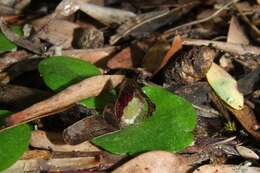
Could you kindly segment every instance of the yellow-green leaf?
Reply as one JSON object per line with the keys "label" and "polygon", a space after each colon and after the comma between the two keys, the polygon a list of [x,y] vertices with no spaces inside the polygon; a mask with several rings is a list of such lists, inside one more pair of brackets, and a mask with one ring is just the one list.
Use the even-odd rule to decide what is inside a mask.
{"label": "yellow-green leaf", "polygon": [[207,73],[207,79],[210,85],[219,97],[226,103],[230,106],[235,109],[240,110],[243,108],[244,102],[244,98],[242,94],[242,93],[239,92],[237,85],[237,81],[228,73],[223,69],[216,64],[214,62]]}

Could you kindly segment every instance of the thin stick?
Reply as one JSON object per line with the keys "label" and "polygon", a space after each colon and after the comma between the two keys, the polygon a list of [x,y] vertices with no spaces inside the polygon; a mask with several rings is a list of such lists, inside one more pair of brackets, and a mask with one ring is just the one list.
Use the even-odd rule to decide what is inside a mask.
{"label": "thin stick", "polygon": [[238,2],[240,0],[233,0],[231,1],[226,4],[221,8],[218,10],[213,14],[212,15],[202,19],[186,23],[182,25],[175,27],[171,29],[170,29],[163,34],[166,35],[166,36],[169,37],[173,34],[173,32],[184,27],[186,27],[202,23],[210,20],[219,15],[221,12],[234,3]]}
{"label": "thin stick", "polygon": [[230,43],[219,41],[204,40],[198,39],[191,39],[183,38],[183,45],[201,46],[211,46],[218,49],[236,54],[242,55],[247,54],[259,55],[260,53],[260,48],[255,46],[243,45],[242,44]]}

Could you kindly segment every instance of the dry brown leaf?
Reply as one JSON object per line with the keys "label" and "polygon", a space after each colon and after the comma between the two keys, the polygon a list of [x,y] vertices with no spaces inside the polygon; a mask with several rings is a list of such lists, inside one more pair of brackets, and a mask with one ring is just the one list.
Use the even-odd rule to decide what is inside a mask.
{"label": "dry brown leaf", "polygon": [[144,54],[142,50],[138,47],[134,45],[128,46],[130,47],[125,48],[119,52],[114,56],[107,62],[107,67],[112,68],[110,69],[119,68],[128,68],[135,67],[139,64],[140,64],[142,58]]}
{"label": "dry brown leaf", "polygon": [[17,113],[13,114],[5,119],[6,123],[6,127],[3,127],[3,129],[23,123],[27,122],[43,117],[53,114],[60,110],[70,106],[75,103],[83,99],[99,95],[103,90],[106,87],[110,86],[114,87],[118,85],[123,80],[124,76],[120,75],[101,75],[97,76],[91,77],[69,87],[57,94],[50,98],[35,104],[24,110]]}
{"label": "dry brown leaf", "polygon": [[155,43],[148,51],[145,56],[143,60],[143,68],[147,71],[153,73],[157,70],[163,60],[163,59],[165,55],[168,51],[170,48],[170,44],[165,39],[161,38],[156,42]]}
{"label": "dry brown leaf", "polygon": [[166,173],[174,173],[172,172],[181,173],[187,173],[187,172],[191,167],[189,166],[189,162],[183,157],[179,155],[173,154],[169,152],[161,151],[153,151],[151,152],[145,153],[131,160],[115,170],[111,173],[157,173],[161,172]]}
{"label": "dry brown leaf", "polygon": [[108,61],[107,66],[112,69],[115,68],[128,68],[133,67],[133,62],[131,58],[131,51],[130,47],[128,47],[122,50],[118,53],[111,59]]}
{"label": "dry brown leaf", "polygon": [[62,55],[70,56],[76,58],[86,61],[87,61],[91,63],[96,63],[102,60],[111,54],[115,51],[115,47],[107,47],[107,48],[89,49],[76,49],[66,50],[62,51]]}
{"label": "dry brown leaf", "polygon": [[4,171],[4,173],[19,173],[30,172],[34,173],[47,172],[66,172],[72,170],[77,170],[77,171],[89,169],[94,168],[100,166],[100,162],[97,161],[95,157],[79,157],[75,158],[61,158],[45,160],[46,159],[39,159],[23,160],[19,160],[12,166]]}
{"label": "dry brown leaf", "polygon": [[245,104],[242,110],[236,110],[228,106],[226,106],[234,115],[241,124],[255,139],[260,140],[260,132],[259,130],[260,126],[253,111],[250,107]]}
{"label": "dry brown leaf", "polygon": [[50,19],[50,16],[49,16],[37,20],[32,23],[33,26],[36,31],[36,37],[47,41],[51,43],[56,46],[62,46],[62,48],[67,49],[65,48],[70,48],[72,45],[74,30],[79,27],[77,24],[70,22],[66,20],[58,19]]}
{"label": "dry brown leaf", "polygon": [[230,23],[227,39],[227,42],[232,43],[242,44],[247,45],[249,44],[249,41],[241,26],[239,22],[235,16],[232,16]]}
{"label": "dry brown leaf", "polygon": [[31,135],[30,146],[37,148],[49,150],[55,151],[66,152],[87,152],[100,151],[99,149],[90,143],[91,142],[86,141],[82,143],[77,145],[59,144],[55,144],[51,142],[47,136],[47,133],[43,131],[39,130],[35,130],[37,131],[33,131]]}
{"label": "dry brown leaf", "polygon": [[155,75],[159,70],[163,68],[174,54],[182,48],[182,40],[180,36],[179,35],[175,37],[173,41],[170,49],[169,49],[164,57],[158,67],[154,72]]}

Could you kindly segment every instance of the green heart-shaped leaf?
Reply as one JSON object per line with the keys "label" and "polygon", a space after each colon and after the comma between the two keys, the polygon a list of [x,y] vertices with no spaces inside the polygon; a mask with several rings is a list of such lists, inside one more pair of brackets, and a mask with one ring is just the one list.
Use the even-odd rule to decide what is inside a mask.
{"label": "green heart-shaped leaf", "polygon": [[[1,53],[9,51],[14,51],[18,48],[17,47],[14,43],[7,39],[3,33],[1,31],[0,34],[0,53]],[[13,26],[12,28],[11,26],[11,30],[17,34],[20,35],[22,35],[22,31],[21,27],[17,26]]]}
{"label": "green heart-shaped leaf", "polygon": [[84,79],[85,78],[101,74],[98,68],[94,65],[88,62],[81,60],[64,56],[52,56],[40,62],[39,66],[39,70],[47,86],[53,90],[56,91],[63,89],[74,83],[78,82]]}
{"label": "green heart-shaped leaf", "polygon": [[[31,130],[29,126],[30,125],[24,124],[13,128],[0,132],[0,171],[1,171],[9,167],[17,161],[27,149],[28,147],[31,134]],[[10,112],[5,110],[0,110],[0,116],[1,118],[5,117],[10,114]]]}
{"label": "green heart-shaped leaf", "polygon": [[155,150],[164,150],[174,152],[178,151],[192,144],[193,140],[192,132],[195,127],[196,119],[195,112],[191,104],[182,98],[173,94],[165,89],[158,87],[151,86],[147,86],[143,88],[144,93],[148,96],[155,105],[156,109],[151,118],[149,118],[145,121],[113,133],[98,137],[92,140],[93,143],[110,152],[117,154],[135,154],[148,151]]}

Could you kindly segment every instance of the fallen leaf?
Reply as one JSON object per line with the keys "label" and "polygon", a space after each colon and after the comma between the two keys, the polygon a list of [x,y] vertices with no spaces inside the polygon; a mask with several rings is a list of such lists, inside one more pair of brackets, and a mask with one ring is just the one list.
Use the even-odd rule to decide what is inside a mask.
{"label": "fallen leaf", "polygon": [[182,98],[175,95],[162,88],[158,87],[147,86],[143,88],[144,93],[148,96],[155,105],[156,109],[152,116],[146,120],[135,125],[128,127],[117,132],[95,138],[92,141],[94,144],[110,152],[118,154],[134,154],[147,151],[154,150],[164,150],[174,152],[178,151],[192,144],[193,140],[192,130],[194,129],[196,121],[195,111],[194,110],[190,103],[186,101]]}
{"label": "fallen leaf", "polygon": [[241,124],[255,139],[260,140],[260,131],[259,133],[258,129],[260,126],[257,120],[256,116],[251,108],[246,105],[244,105],[243,109],[239,110],[234,109],[228,106],[226,106],[233,114]]}
{"label": "fallen leaf", "polygon": [[62,51],[62,55],[65,56],[69,56],[73,58],[81,59],[82,60],[87,61],[93,64],[103,60],[104,59],[115,51],[115,47],[104,47],[106,48],[90,49],[76,49],[66,50]]}
{"label": "fallen leaf", "polygon": [[158,68],[154,71],[154,74],[156,74],[159,70],[163,68],[174,54],[182,48],[182,40],[180,36],[179,35],[175,37],[173,41],[170,49],[169,49],[164,57],[160,63]]}
{"label": "fallen leaf", "polygon": [[206,75],[207,77],[207,79],[210,85],[219,97],[226,103],[235,109],[240,110],[243,108],[244,104],[244,98],[242,94],[238,91],[237,82],[233,77],[220,67],[217,64],[213,63],[210,68]]}
{"label": "fallen leaf", "polygon": [[247,159],[255,159],[255,160],[259,159],[259,156],[252,150],[246,147],[237,145],[236,148],[236,149],[241,156]]}
{"label": "fallen leaf", "polygon": [[174,173],[172,172],[181,173],[187,173],[190,168],[191,170],[191,165],[190,167],[189,163],[185,157],[168,152],[162,151],[154,151],[146,153],[145,153],[136,157],[133,159],[127,162],[118,168],[111,172],[114,173],[132,173],[136,172],[141,173],[160,173],[158,172],[165,173]]}
{"label": "fallen leaf", "polygon": [[111,68],[109,69],[120,68],[127,68],[136,67],[139,65],[144,54],[144,53],[138,46],[132,45],[123,49],[110,59],[107,63],[107,67]]}
{"label": "fallen leaf", "polygon": [[[76,145],[62,144],[63,143],[57,144],[56,144],[51,141],[50,140],[47,135],[51,135],[47,133],[47,132],[39,130],[37,130],[32,132],[30,142],[30,146],[41,149],[56,151],[65,152],[91,152],[100,151],[98,148],[93,145],[88,141],[86,141],[80,144]],[[57,141],[57,138],[56,139]]]}
{"label": "fallen leaf", "polygon": [[148,51],[145,56],[143,60],[143,65],[142,65],[145,70],[152,73],[156,72],[160,67],[164,57],[169,49],[170,49],[170,45],[167,40],[163,39],[159,39]]}
{"label": "fallen leaf", "polygon": [[227,39],[227,42],[231,43],[235,43],[239,44],[248,45],[249,43],[249,41],[238,20],[235,16],[232,16],[230,23],[229,28]]}
{"label": "fallen leaf", "polygon": [[51,21],[50,17],[45,17],[37,20],[33,21],[32,25],[36,32],[36,34],[35,36],[43,40],[45,40],[51,43],[55,46],[60,46],[64,49],[66,49],[72,47],[72,42],[74,34],[74,30],[80,26],[76,24],[65,20],[59,19],[52,19]]}

